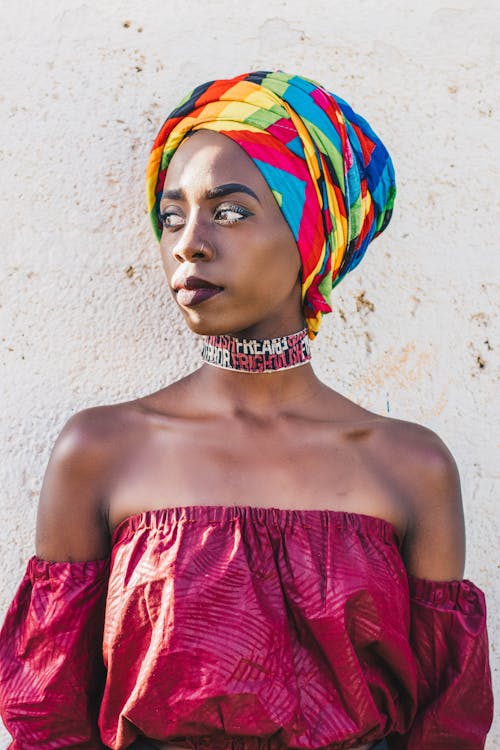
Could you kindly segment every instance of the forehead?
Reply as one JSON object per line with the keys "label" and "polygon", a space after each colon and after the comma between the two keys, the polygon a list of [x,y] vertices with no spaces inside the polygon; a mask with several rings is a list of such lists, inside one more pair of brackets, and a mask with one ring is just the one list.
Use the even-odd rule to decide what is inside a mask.
{"label": "forehead", "polygon": [[182,142],[174,154],[168,166],[165,183],[165,188],[186,189],[192,186],[209,187],[227,182],[240,182],[261,190],[268,190],[267,184],[256,166],[251,159],[240,146],[228,137],[219,133],[207,130],[201,130],[195,132]]}

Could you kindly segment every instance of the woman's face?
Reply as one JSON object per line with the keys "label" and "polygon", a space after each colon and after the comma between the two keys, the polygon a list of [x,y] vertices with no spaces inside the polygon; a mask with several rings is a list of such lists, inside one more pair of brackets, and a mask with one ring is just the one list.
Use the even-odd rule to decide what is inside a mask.
{"label": "woman's face", "polygon": [[174,296],[190,328],[198,334],[234,334],[249,338],[265,338],[298,331],[304,324],[300,296],[300,257],[295,240],[268,186],[257,167],[243,150],[226,136],[202,129],[183,141],[170,162],[160,206],[163,228],[160,247],[166,275]]}

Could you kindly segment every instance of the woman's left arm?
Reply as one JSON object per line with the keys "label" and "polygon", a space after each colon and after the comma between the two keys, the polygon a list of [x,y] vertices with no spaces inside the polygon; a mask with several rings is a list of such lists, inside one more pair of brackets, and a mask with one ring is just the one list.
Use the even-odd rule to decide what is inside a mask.
{"label": "woman's left arm", "polygon": [[418,671],[418,705],[416,717],[409,732],[405,736],[395,735],[387,738],[390,750],[438,750],[446,747],[463,750],[482,750],[492,719],[492,691],[489,664],[484,595],[472,582],[462,579],[465,559],[465,536],[459,476],[455,462],[447,448],[435,434],[427,430],[419,430],[416,449],[413,453],[413,465],[407,468],[410,479],[408,526],[403,551],[409,578],[411,614],[411,640]]}

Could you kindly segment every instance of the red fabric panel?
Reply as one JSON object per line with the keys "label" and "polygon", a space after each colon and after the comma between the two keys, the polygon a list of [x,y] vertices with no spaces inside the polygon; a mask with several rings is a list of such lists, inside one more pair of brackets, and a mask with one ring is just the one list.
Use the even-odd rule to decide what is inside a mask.
{"label": "red fabric panel", "polygon": [[471,581],[435,582],[410,576],[410,587],[412,614],[411,629],[411,641],[419,672],[418,697],[418,712],[410,731],[404,738],[394,738],[388,746],[397,750],[445,750],[482,750],[493,716],[492,690],[488,656],[488,640],[486,628],[486,608],[483,594]]}
{"label": "red fabric panel", "polygon": [[98,750],[102,748],[97,727],[97,716],[104,678],[101,647],[108,564],[106,560],[82,563],[50,563],[33,557],[29,561],[26,572],[7,614],[0,636],[0,708],[5,725],[15,740],[9,747],[13,750],[53,750],[70,747],[80,750]]}

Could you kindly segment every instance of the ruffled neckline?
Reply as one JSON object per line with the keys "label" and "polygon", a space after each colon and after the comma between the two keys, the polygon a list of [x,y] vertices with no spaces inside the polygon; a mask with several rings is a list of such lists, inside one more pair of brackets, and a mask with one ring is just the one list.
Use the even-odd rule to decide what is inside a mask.
{"label": "ruffled neckline", "polygon": [[130,538],[138,531],[146,529],[160,530],[174,523],[205,523],[209,525],[228,524],[237,520],[244,520],[265,525],[286,526],[292,523],[298,523],[305,526],[333,524],[340,530],[350,530],[367,535],[376,534],[389,543],[393,543],[400,549],[402,545],[402,537],[395,525],[386,519],[368,514],[343,510],[283,508],[272,506],[202,504],[192,504],[183,506],[173,506],[142,511],[129,515],[116,525],[111,537],[111,547]]}

